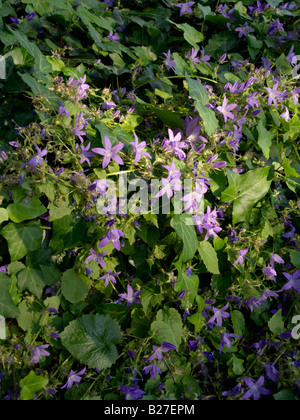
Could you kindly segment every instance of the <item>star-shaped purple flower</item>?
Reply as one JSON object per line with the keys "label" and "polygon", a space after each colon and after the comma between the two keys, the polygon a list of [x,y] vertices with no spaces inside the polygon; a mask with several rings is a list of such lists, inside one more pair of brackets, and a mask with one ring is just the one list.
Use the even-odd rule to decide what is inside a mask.
{"label": "star-shaped purple flower", "polygon": [[280,291],[289,290],[293,288],[296,292],[300,292],[300,270],[297,270],[296,272],[291,275],[292,274],[287,273],[283,273],[283,275],[287,278],[288,282],[286,284]]}
{"label": "star-shaped purple flower", "polygon": [[250,378],[246,377],[244,379],[245,383],[249,389],[242,397],[242,399],[250,399],[252,396],[254,400],[259,400],[261,395],[270,395],[273,393],[272,392],[263,387],[264,381],[265,380],[264,376],[261,376],[257,382],[256,382]]}
{"label": "star-shaped purple flower", "polygon": [[237,107],[237,104],[229,104],[228,106],[228,101],[226,95],[225,95],[222,106],[218,106],[217,109],[223,116],[226,123],[228,119],[234,120],[235,118],[234,114],[231,111]]}
{"label": "star-shaped purple flower", "polygon": [[109,269],[109,270],[104,276],[100,277],[100,280],[105,280],[105,287],[107,287],[111,281],[112,284],[116,284],[116,279],[114,278],[118,276],[122,273],[121,272],[113,273],[111,269]]}
{"label": "star-shaped purple flower", "polygon": [[147,374],[150,373],[152,379],[155,380],[156,378],[156,373],[161,374],[161,370],[155,365],[154,364],[150,364],[144,368],[142,372],[143,374]]}
{"label": "star-shaped purple flower", "polygon": [[33,165],[34,169],[35,168],[39,165],[41,165],[44,161],[43,157],[48,153],[46,149],[45,148],[42,152],[41,149],[37,146],[35,145],[36,150],[37,148],[37,155],[33,157],[33,158],[29,160],[28,165]]}
{"label": "star-shaped purple flower", "polygon": [[278,108],[278,104],[277,101],[278,97],[283,93],[279,91],[278,92],[279,82],[276,82],[273,87],[274,88],[264,88],[268,93],[269,94],[268,103],[269,106],[273,103],[276,109]]}
{"label": "star-shaped purple flower", "polygon": [[116,35],[114,35],[112,31],[110,31],[108,36],[109,40],[110,40],[114,42],[119,43],[119,41],[117,41],[121,38]]}
{"label": "star-shaped purple flower", "polygon": [[245,36],[249,35],[249,33],[254,31],[254,29],[248,26],[248,25],[247,21],[242,27],[238,27],[235,31],[239,33],[239,38],[242,38],[243,36],[247,37]]}
{"label": "star-shaped purple flower", "polygon": [[224,307],[220,309],[216,308],[212,308],[214,312],[214,314],[212,318],[207,322],[209,323],[213,323],[216,319],[217,323],[217,327],[221,327],[223,323],[223,319],[227,319],[230,318],[230,314],[227,312],[225,311],[228,309],[229,303],[227,303]]}
{"label": "star-shaped purple flower", "polygon": [[220,351],[220,355],[222,351],[224,346],[226,345],[229,348],[231,348],[231,343],[230,338],[240,338],[242,337],[235,334],[223,333],[222,332],[221,338]]}
{"label": "star-shaped purple flower", "polygon": [[145,156],[151,159],[151,155],[148,153],[144,151],[144,150],[147,145],[148,144],[144,141],[142,141],[139,145],[139,140],[136,134],[134,132],[135,142],[133,142],[129,143],[133,146],[135,154],[136,154],[134,162],[136,164],[139,162],[142,156]]}
{"label": "star-shaped purple flower", "polygon": [[111,228],[113,229],[110,229],[105,238],[103,238],[100,242],[98,246],[98,248],[101,248],[105,246],[111,241],[115,249],[119,250],[120,252],[121,248],[120,238],[125,236],[125,234],[120,230],[115,228]]}
{"label": "star-shaped purple flower", "polygon": [[186,3],[178,3],[176,6],[180,8],[180,16],[182,16],[186,13],[189,14],[193,14],[193,12],[191,8],[195,3],[194,1],[190,1]]}
{"label": "star-shaped purple flower", "polygon": [[142,290],[136,291],[134,292],[131,286],[131,285],[128,284],[127,287],[127,293],[125,293],[119,294],[119,296],[127,301],[127,306],[131,306],[134,303],[140,303],[142,302],[138,299],[137,298],[142,292]]}
{"label": "star-shaped purple flower", "polygon": [[86,366],[84,369],[77,373],[72,370],[71,370],[68,378],[66,384],[60,389],[65,389],[63,388],[70,389],[73,385],[75,383],[77,387],[78,386],[77,384],[81,382],[82,378],[80,377],[85,373],[86,369]]}
{"label": "star-shaped purple flower", "polygon": [[31,348],[32,352],[32,357],[30,360],[31,363],[37,364],[42,357],[46,357],[50,355],[50,353],[43,349],[45,349],[49,347],[49,344],[39,346]]}
{"label": "star-shaped purple flower", "polygon": [[167,53],[163,53],[163,56],[164,54],[166,58],[165,62],[168,68],[173,70],[174,71],[175,71],[174,68],[176,66],[176,62],[171,60],[171,49],[170,51],[169,49]]}
{"label": "star-shaped purple flower", "polygon": [[82,145],[81,146],[82,151],[81,152],[80,156],[81,156],[80,164],[84,163],[82,162],[87,162],[89,166],[91,166],[90,162],[91,161],[87,158],[95,156],[94,155],[94,153],[88,151],[90,147],[91,144],[90,141],[86,147]]}
{"label": "star-shaped purple flower", "polygon": [[108,166],[111,160],[113,160],[119,164],[124,166],[124,163],[122,159],[117,155],[118,152],[123,149],[124,145],[124,143],[120,143],[115,146],[112,147],[111,143],[107,135],[104,138],[104,142],[105,148],[96,148],[92,149],[93,152],[104,156],[102,167],[104,169]]}
{"label": "star-shaped purple flower", "polygon": [[233,264],[233,265],[242,264],[244,263],[244,258],[247,253],[248,253],[249,249],[249,247],[243,250],[240,250],[238,253],[238,258]]}
{"label": "star-shaped purple flower", "polygon": [[86,258],[87,259],[83,262],[86,264],[92,261],[96,261],[101,267],[106,267],[106,263],[104,262],[102,258],[108,254],[106,253],[98,253],[93,249],[91,247],[90,252],[90,256]]}

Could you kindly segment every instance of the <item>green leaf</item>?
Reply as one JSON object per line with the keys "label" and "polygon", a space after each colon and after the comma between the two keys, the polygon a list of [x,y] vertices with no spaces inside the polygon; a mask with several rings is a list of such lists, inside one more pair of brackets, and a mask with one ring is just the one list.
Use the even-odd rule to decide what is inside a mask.
{"label": "green leaf", "polygon": [[122,337],[118,324],[107,315],[89,314],[73,320],[64,330],[60,335],[64,347],[77,359],[83,364],[88,366],[90,368],[102,370],[110,367],[116,362],[118,355],[116,344],[118,344]]}
{"label": "green leaf", "polygon": [[29,86],[35,96],[43,96],[54,106],[56,106],[60,99],[56,94],[45,86],[40,83],[28,73],[26,73],[22,74],[18,72],[17,74],[21,77],[24,82]]}
{"label": "green leaf", "polygon": [[61,279],[61,272],[53,265],[47,266],[49,265],[40,265],[40,269],[42,273],[44,280],[44,281],[48,286],[52,286],[56,283]]}
{"label": "green leaf", "polygon": [[9,285],[11,281],[10,277],[2,273],[0,273],[0,315],[4,316],[5,317],[14,318],[18,316],[19,315],[19,311],[18,307],[14,304],[11,296],[9,292]]}
{"label": "green leaf", "polygon": [[216,130],[219,126],[219,122],[213,110],[205,107],[201,102],[197,101],[195,101],[194,105],[202,119],[203,119],[203,122],[206,133],[210,136],[215,133]]}
{"label": "green leaf", "polygon": [[152,51],[150,46],[146,47],[147,46],[137,46],[132,48],[133,50],[136,54],[138,58],[142,60],[145,66],[146,66],[152,62],[157,60],[157,58],[156,54]]}
{"label": "green leaf", "polygon": [[45,282],[43,281],[43,277],[41,271],[38,270],[33,268],[29,268],[27,267],[18,273],[17,278],[18,276],[18,289],[21,293],[25,290],[29,290],[32,294],[40,298],[42,297],[43,290],[45,286]]}
{"label": "green leaf", "polygon": [[267,0],[267,4],[268,2],[270,6],[271,4],[271,6],[276,8],[277,7],[284,1],[282,0]]}
{"label": "green leaf", "polygon": [[272,145],[272,141],[275,137],[275,134],[270,132],[266,129],[262,120],[261,119],[257,127],[259,136],[258,139],[258,144],[261,149],[263,152],[264,157],[269,160],[270,154],[270,149]]}
{"label": "green leaf", "polygon": [[266,167],[252,170],[242,175],[234,174],[233,171],[228,170],[227,172],[229,181],[229,187],[222,193],[221,198],[222,202],[233,202],[233,224],[243,221],[249,220],[252,210],[256,203],[264,197],[268,193],[273,177],[273,167]]}
{"label": "green leaf", "polygon": [[178,271],[178,278],[176,284],[175,282],[174,290],[179,293],[183,291],[186,291],[188,295],[189,301],[191,303],[193,303],[198,292],[199,284],[199,278],[196,274],[189,276],[187,275],[184,270],[180,263],[175,264],[175,265]]}
{"label": "green leaf", "polygon": [[233,310],[231,314],[231,319],[233,324],[234,334],[241,336],[242,336],[245,329],[245,325],[246,325],[244,316],[243,315],[240,311],[236,310]]}
{"label": "green leaf", "polygon": [[45,213],[47,210],[40,201],[37,197],[33,197],[28,200],[26,199],[20,202],[16,203],[9,204],[7,208],[7,212],[9,217],[13,222],[18,223],[22,222],[26,220],[30,220],[38,217]]}
{"label": "green leaf", "polygon": [[[235,35],[230,32],[225,31],[221,31],[211,37],[206,47],[205,48],[205,53],[214,57],[228,52],[236,48],[240,41],[239,41]],[[211,19],[206,19],[209,20]]]}
{"label": "green leaf", "polygon": [[9,219],[7,211],[5,208],[0,208],[0,224],[4,222],[4,221],[8,221]]}
{"label": "green leaf", "polygon": [[208,272],[215,274],[220,274],[219,267],[218,257],[216,252],[212,245],[207,241],[202,241],[199,245],[198,250],[199,248],[199,253],[206,267]]}
{"label": "green leaf", "polygon": [[271,319],[268,323],[269,328],[272,333],[276,335],[279,335],[283,333],[284,331],[284,322],[282,314],[282,309],[278,311],[277,312]]}
{"label": "green leaf", "polygon": [[244,366],[243,365],[244,361],[245,360],[237,358],[233,353],[232,364],[232,369],[235,375],[238,376],[242,374],[245,370]]}
{"label": "green leaf", "polygon": [[177,53],[175,53],[177,52],[173,53],[173,58],[175,62],[175,71],[177,76],[184,76],[189,73],[189,68],[186,61]]}
{"label": "green leaf", "polygon": [[151,325],[151,330],[154,335],[155,333],[155,340],[159,345],[164,341],[168,342],[175,345],[179,348],[181,342],[182,336],[182,322],[181,317],[177,310],[173,308],[166,308],[158,310],[155,321]]}
{"label": "green leaf", "polygon": [[204,39],[204,35],[193,27],[186,23],[182,24],[178,24],[174,23],[175,26],[180,29],[184,32],[184,37],[187,42],[195,48],[197,48],[199,43],[203,41]]}
{"label": "green leaf", "polygon": [[273,396],[276,401],[294,401],[299,399],[293,394],[292,390],[288,389],[284,389],[275,394]]}
{"label": "green leaf", "polygon": [[52,238],[50,242],[50,246],[55,254],[71,249],[82,244],[84,241],[86,234],[86,223],[83,223],[81,216],[75,212],[71,214],[53,221],[53,234]]}
{"label": "green leaf", "polygon": [[196,313],[190,316],[188,316],[187,320],[192,324],[193,324],[195,328],[195,332],[198,333],[200,332],[202,328],[206,323],[206,318],[202,315],[200,311],[198,310]]}
{"label": "green leaf", "polygon": [[55,203],[49,203],[48,207],[49,211],[49,216],[50,214],[49,221],[51,222],[62,218],[71,214],[73,210],[73,207],[69,204],[66,202],[60,203],[61,205],[59,206]]}
{"label": "green leaf", "polygon": [[299,175],[297,171],[292,167],[288,158],[286,157],[284,157],[283,165],[285,172],[285,176],[288,177],[299,177]]}
{"label": "green leaf", "polygon": [[295,268],[300,268],[300,251],[294,250],[289,250],[290,258],[291,258],[291,262]]}
{"label": "green leaf", "polygon": [[276,66],[277,70],[285,76],[292,75],[293,69],[292,65],[290,63],[284,53],[276,60]]}
{"label": "green leaf", "polygon": [[98,14],[93,13],[89,12],[86,8],[81,5],[77,8],[77,15],[82,19],[84,18],[92,23],[96,24],[99,28],[105,29],[109,31],[112,31],[115,24],[115,21],[111,18],[106,16],[106,17],[99,16]]}
{"label": "green leaf", "polygon": [[17,321],[19,326],[25,331],[31,332],[32,334],[36,334],[40,330],[42,322],[44,316],[39,303],[37,302],[32,302],[28,300],[23,300],[18,307],[19,313],[17,317]]}
{"label": "green leaf", "polygon": [[178,115],[174,112],[170,111],[166,109],[161,109],[156,107],[152,105],[149,106],[152,110],[163,123],[170,127],[179,128],[183,128],[183,124]]}
{"label": "green leaf", "polygon": [[20,400],[32,400],[33,397],[36,392],[41,390],[42,389],[47,385],[49,381],[48,378],[36,375],[32,369],[29,374],[23,378],[20,382],[21,392],[20,396]]}
{"label": "green leaf", "polygon": [[28,53],[34,57],[35,61],[35,70],[42,73],[43,74],[51,73],[52,69],[51,65],[47,60],[43,53],[41,52],[36,43],[29,41],[26,35],[22,33],[17,30],[14,30],[9,27],[8,29],[10,30],[20,45],[27,50]]}
{"label": "green leaf", "polygon": [[283,121],[284,133],[283,137],[285,141],[288,140],[292,140],[292,141],[297,139],[299,135],[300,129],[300,120],[298,115],[294,115],[293,118],[291,118],[289,122]]}
{"label": "green leaf", "polygon": [[46,11],[49,11],[50,7],[49,2],[48,0],[22,0],[22,3],[29,4],[31,4],[34,9],[39,15],[44,16],[45,16]]}
{"label": "green leaf", "polygon": [[185,262],[193,258],[197,250],[198,246],[198,241],[194,225],[187,224],[193,222],[191,214],[184,213],[180,215],[175,215],[172,219],[170,224],[174,229],[176,233],[183,242],[183,250],[180,256],[180,261]]}
{"label": "green leaf", "polygon": [[152,285],[148,285],[144,287],[143,286],[143,290],[141,296],[140,294],[140,299],[142,303],[144,313],[147,316],[151,315],[152,309],[154,307],[157,305],[161,304],[164,298],[162,294],[161,293],[160,287]]}
{"label": "green leaf", "polygon": [[0,340],[5,340],[6,338],[6,323],[5,319],[1,314],[0,317]]}
{"label": "green leaf", "polygon": [[188,85],[190,94],[194,100],[199,101],[204,105],[206,105],[209,101],[209,97],[204,87],[201,82],[202,81],[196,80],[194,80],[187,76],[186,78]]}
{"label": "green leaf", "polygon": [[7,240],[11,261],[16,261],[26,256],[29,252],[34,251],[40,248],[42,242],[43,234],[42,230],[39,226],[35,225],[27,226],[21,223],[19,224],[10,223],[6,226],[0,231],[1,235]]}
{"label": "green leaf", "polygon": [[76,273],[74,270],[70,269],[63,273],[61,278],[62,288],[62,294],[69,302],[74,303],[78,303],[84,301],[90,289],[91,283],[89,278],[81,274]]}
{"label": "green leaf", "polygon": [[204,6],[198,3],[198,5],[197,5],[200,11],[201,11],[205,20],[206,16],[213,15],[213,13],[210,6]]}
{"label": "green leaf", "polygon": [[26,260],[26,266],[32,268],[39,269],[41,264],[48,265],[50,264],[51,256],[51,252],[50,248],[41,248],[35,251],[34,251],[27,255]]}

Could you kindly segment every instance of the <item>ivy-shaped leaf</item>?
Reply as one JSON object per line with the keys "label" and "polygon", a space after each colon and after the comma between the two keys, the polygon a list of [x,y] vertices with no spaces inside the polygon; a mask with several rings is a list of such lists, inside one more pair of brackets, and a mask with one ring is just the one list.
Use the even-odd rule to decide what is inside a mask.
{"label": "ivy-shaped leaf", "polygon": [[118,355],[116,344],[118,344],[121,339],[121,333],[118,324],[107,315],[107,316],[96,314],[89,314],[73,320],[64,330],[60,335],[64,347],[77,359],[83,364],[91,368],[102,370],[111,367],[117,359]]}

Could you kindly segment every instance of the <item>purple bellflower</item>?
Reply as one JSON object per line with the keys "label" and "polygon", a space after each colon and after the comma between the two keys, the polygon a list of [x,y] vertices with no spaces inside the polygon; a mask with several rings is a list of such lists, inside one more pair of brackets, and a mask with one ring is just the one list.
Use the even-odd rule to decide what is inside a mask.
{"label": "purple bellflower", "polygon": [[264,366],[264,371],[265,369],[267,379],[268,379],[274,382],[274,383],[278,383],[279,381],[278,376],[280,372],[276,369],[273,363],[269,363]]}
{"label": "purple bellflower", "polygon": [[228,103],[226,95],[225,95],[222,106],[218,106],[217,109],[223,116],[226,123],[228,119],[234,120],[235,118],[234,114],[231,111],[237,107],[237,104],[229,104],[228,106]]}
{"label": "purple bellflower", "polygon": [[109,269],[109,271],[102,277],[100,277],[100,280],[105,280],[105,287],[107,287],[111,281],[112,284],[116,284],[116,279],[114,278],[118,276],[122,273],[121,272],[113,273],[111,269]]}
{"label": "purple bellflower", "polygon": [[139,144],[139,140],[136,134],[134,132],[135,142],[133,142],[129,143],[133,146],[135,154],[136,154],[134,162],[136,164],[139,162],[142,156],[142,155],[147,157],[150,159],[151,159],[151,155],[148,153],[144,151],[143,151],[147,145],[148,144],[144,141]]}
{"label": "purple bellflower", "polygon": [[145,393],[145,392],[140,389],[138,385],[130,386],[125,386],[121,385],[119,389],[121,390],[119,391],[126,393],[126,395],[125,399],[128,400],[138,400],[142,398]]}
{"label": "purple bellflower", "polygon": [[254,400],[259,400],[261,395],[272,395],[271,391],[270,391],[263,387],[264,381],[265,380],[264,376],[261,376],[257,382],[253,381],[251,378],[245,377],[244,379],[245,383],[249,389],[242,397],[242,399],[250,399],[252,396]]}
{"label": "purple bellflower", "polygon": [[16,24],[20,24],[20,23],[19,19],[14,17],[10,17],[10,21],[11,20],[13,24],[18,25]]}
{"label": "purple bellflower", "polygon": [[238,252],[238,258],[233,264],[233,265],[242,264],[244,263],[244,258],[247,253],[248,253],[249,249],[249,246],[248,248],[241,250]]}
{"label": "purple bellflower", "polygon": [[120,230],[115,228],[111,228],[113,229],[110,229],[106,236],[100,242],[98,246],[98,248],[100,248],[104,247],[110,242],[111,242],[116,250],[120,251],[121,249],[121,247],[120,238],[125,236],[125,234]]}
{"label": "purple bellflower", "polygon": [[171,49],[170,51],[169,49],[167,53],[163,53],[163,56],[164,54],[166,58],[165,62],[168,68],[173,70],[174,71],[175,71],[174,68],[176,66],[176,62],[171,60]]}
{"label": "purple bellflower", "polygon": [[62,387],[60,388],[62,389],[67,388],[65,389],[69,389],[73,386],[74,382],[78,388],[78,383],[80,383],[82,379],[81,375],[82,376],[85,372],[86,370],[86,366],[84,369],[77,373],[72,370],[71,370],[68,378],[66,384]]}
{"label": "purple bellflower", "polygon": [[264,88],[268,93],[269,94],[268,103],[269,106],[273,103],[276,109],[278,108],[278,104],[277,101],[278,97],[283,93],[277,90],[279,85],[279,82],[276,82],[273,87],[274,88]]}
{"label": "purple bellflower", "polygon": [[32,348],[32,357],[30,360],[31,363],[37,364],[42,357],[46,357],[50,355],[51,354],[44,349],[48,348],[50,345],[48,344],[44,344],[46,345],[43,345],[35,347]]}
{"label": "purple bellflower", "polygon": [[35,145],[36,150],[37,148],[37,155],[33,157],[33,158],[29,160],[28,165],[33,165],[34,169],[35,168],[39,165],[41,165],[44,161],[43,157],[48,153],[46,149],[45,148],[42,152],[41,149],[37,146]]}
{"label": "purple bellflower", "polygon": [[242,337],[235,334],[222,333],[221,338],[220,351],[220,355],[222,351],[224,346],[226,345],[229,348],[231,348],[231,345],[230,338],[240,338]]}
{"label": "purple bellflower", "polygon": [[211,56],[205,54],[205,51],[203,46],[201,49],[201,59],[205,65],[209,66],[211,69],[211,66],[209,62],[211,58]]}
{"label": "purple bellflower", "polygon": [[161,361],[163,358],[163,353],[166,353],[170,351],[171,350],[176,350],[177,348],[177,346],[167,342],[163,342],[161,347],[155,346],[153,346],[154,353],[146,360],[149,361],[153,361],[156,357],[158,361]]}
{"label": "purple bellflower", "polygon": [[101,195],[106,194],[106,191],[109,186],[109,184],[106,179],[102,179],[94,181],[88,189],[90,191],[95,191],[98,193],[103,194]]}
{"label": "purple bellflower", "polygon": [[213,308],[214,314],[212,318],[208,321],[208,323],[212,323],[215,321],[217,322],[217,326],[220,327],[221,327],[223,323],[223,319],[227,319],[230,318],[230,314],[227,312],[225,311],[228,309],[229,303],[227,303],[222,309]]}
{"label": "purple bellflower", "polygon": [[160,369],[155,365],[154,364],[150,364],[144,368],[142,372],[143,374],[147,374],[150,373],[152,379],[155,380],[156,380],[156,373],[158,373],[160,375],[162,373]]}
{"label": "purple bellflower", "polygon": [[122,159],[116,154],[119,152],[123,149],[124,145],[124,143],[120,143],[115,146],[112,147],[111,143],[108,137],[106,136],[105,135],[104,140],[105,149],[101,148],[96,148],[92,149],[93,152],[104,156],[102,167],[104,169],[108,166],[111,160],[113,160],[119,164],[124,166],[124,163]]}
{"label": "purple bellflower", "polygon": [[110,31],[108,36],[109,40],[114,42],[119,43],[119,41],[117,41],[121,38],[116,35],[114,35],[112,31]]}
{"label": "purple bellflower", "polygon": [[82,162],[87,162],[89,166],[91,166],[90,162],[91,161],[87,158],[95,156],[93,152],[90,152],[88,151],[90,147],[91,144],[90,141],[86,147],[82,145],[81,146],[82,151],[81,152],[80,156],[81,156],[80,164],[84,163]]}
{"label": "purple bellflower", "polygon": [[79,116],[76,116],[75,119],[75,128],[73,129],[73,133],[78,137],[81,143],[84,143],[84,140],[82,136],[86,135],[86,132],[82,130],[84,126],[84,125],[79,123]]}
{"label": "purple bellflower", "polygon": [[95,261],[102,267],[106,267],[106,263],[104,262],[102,258],[108,254],[106,253],[98,253],[91,248],[90,251],[90,256],[86,258],[87,259],[83,262],[86,264],[90,262],[91,261]]}
{"label": "purple bellflower", "polygon": [[172,166],[164,165],[163,166],[164,168],[168,170],[169,174],[168,175],[167,180],[170,181],[173,179],[178,179],[178,181],[181,177],[181,173],[180,170],[176,170],[176,167],[174,162],[172,160],[171,165]]}
{"label": "purple bellflower", "polygon": [[169,198],[167,199],[171,199],[176,191],[181,191],[183,187],[180,180],[175,178],[170,181],[167,179],[163,178],[162,181],[163,188],[156,194],[155,198],[157,198],[161,197],[165,195]]}
{"label": "purple bellflower", "polygon": [[195,3],[194,1],[189,1],[186,3],[178,3],[176,6],[180,8],[180,16],[182,16],[186,13],[189,14],[193,14],[193,12],[191,8]]}
{"label": "purple bellflower", "polygon": [[254,31],[254,29],[248,26],[248,25],[247,21],[242,27],[238,27],[235,31],[239,33],[239,38],[242,38],[243,36],[247,37],[245,36],[249,35],[249,33]]}
{"label": "purple bellflower", "polygon": [[283,291],[284,291],[292,289],[299,293],[300,291],[300,270],[297,270],[296,272],[291,275],[292,274],[287,273],[283,273],[283,274],[286,278],[288,281],[284,287],[280,290]]}
{"label": "purple bellflower", "polygon": [[138,299],[137,298],[142,292],[142,290],[141,290],[134,292],[131,286],[131,285],[128,284],[127,287],[127,293],[125,293],[119,294],[119,296],[127,301],[127,306],[131,306],[134,303],[140,303],[142,302]]}

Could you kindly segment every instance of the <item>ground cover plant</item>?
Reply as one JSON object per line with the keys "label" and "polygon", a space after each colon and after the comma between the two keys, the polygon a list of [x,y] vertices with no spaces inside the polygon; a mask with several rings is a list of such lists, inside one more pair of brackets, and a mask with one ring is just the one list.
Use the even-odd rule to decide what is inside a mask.
{"label": "ground cover plant", "polygon": [[0,316],[0,400],[74,400],[78,399],[119,400],[298,400],[300,395],[300,317],[299,182],[300,7],[295,1],[221,1],[59,0],[1,0],[0,5]]}

